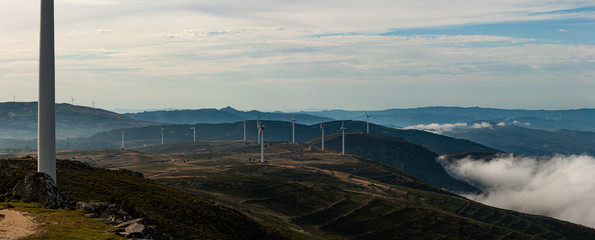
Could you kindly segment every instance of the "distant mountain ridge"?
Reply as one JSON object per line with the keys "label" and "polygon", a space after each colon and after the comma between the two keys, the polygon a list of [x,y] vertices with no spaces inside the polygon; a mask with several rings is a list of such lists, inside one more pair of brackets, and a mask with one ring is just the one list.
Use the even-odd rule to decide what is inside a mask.
{"label": "distant mountain ridge", "polygon": [[[421,124],[427,124],[436,123],[440,124],[451,123],[466,123],[479,121],[512,123],[517,122],[528,123],[530,128],[545,130],[555,130],[566,129],[586,131],[595,131],[595,108],[590,108],[567,110],[535,110],[513,109],[481,108],[482,107],[420,107],[422,108],[394,109],[368,111],[368,114],[372,116],[371,121],[377,124],[391,126],[406,127]],[[323,115],[331,118],[340,119],[344,117],[348,119],[365,120],[365,111],[328,110],[330,111],[303,111],[299,113],[318,115]]]}
{"label": "distant mountain ridge", "polygon": [[[415,125],[436,123],[441,124],[452,123],[489,122],[503,122],[509,124],[517,124],[536,129],[547,130],[554,130],[567,129],[585,131],[595,131],[595,108],[590,108],[567,110],[539,110],[507,109],[472,107],[420,107],[420,108],[373,110],[367,112],[372,117],[370,121],[380,125],[400,128]],[[298,123],[307,124],[314,124],[323,121],[328,121],[344,119],[365,121],[366,117],[366,111],[332,110],[313,111],[283,112],[239,111],[231,107],[217,109],[175,110],[158,110],[123,114],[130,117],[143,120],[179,124],[187,124],[195,122],[204,123],[229,123],[244,120],[256,120],[259,113],[262,119],[269,120],[290,121],[293,115]]]}
{"label": "distant mountain ridge", "polygon": [[228,107],[220,109],[209,108],[205,109],[187,110],[170,110],[148,111],[137,113],[126,113],[122,115],[141,120],[159,122],[165,122],[175,124],[208,123],[231,123],[246,120],[256,120],[260,117],[259,119],[271,121],[290,121],[294,118],[297,123],[306,124],[311,124],[318,123],[322,121],[330,121],[334,119],[306,114],[297,114],[278,112],[263,112],[254,110],[250,111],[240,111],[228,106]]}
{"label": "distant mountain ridge", "polygon": [[587,131],[566,130],[548,131],[532,129],[513,125],[507,125],[499,126],[493,123],[492,126],[483,128],[455,129],[445,132],[446,135],[453,136],[458,136],[479,143],[508,152],[525,155],[533,155],[535,156],[546,155],[550,156],[556,154],[574,154],[579,155],[584,153],[595,157],[595,132]]}

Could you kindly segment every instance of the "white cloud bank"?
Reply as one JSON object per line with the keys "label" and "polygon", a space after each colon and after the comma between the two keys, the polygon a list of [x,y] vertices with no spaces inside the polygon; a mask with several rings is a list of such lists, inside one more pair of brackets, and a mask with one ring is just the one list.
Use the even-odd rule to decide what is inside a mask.
{"label": "white cloud bank", "polygon": [[409,126],[403,129],[413,129],[426,131],[438,134],[443,134],[452,130],[456,128],[468,128],[468,127],[476,129],[485,128],[493,128],[494,126],[503,127],[508,125],[503,122],[496,123],[494,124],[486,122],[482,122],[480,123],[475,123],[470,125],[466,123],[450,123],[440,124],[436,123],[426,124],[421,124]]}
{"label": "white cloud bank", "polygon": [[458,127],[467,127],[467,123],[440,124],[436,123],[432,123],[430,124],[420,124],[406,127],[403,129],[414,129],[428,131],[434,133],[441,134],[443,133],[451,130]]}
{"label": "white cloud bank", "polygon": [[466,158],[449,165],[443,163],[448,172],[453,176],[481,188],[484,193],[475,195],[464,195],[469,198],[492,206],[535,214],[544,215],[588,226],[595,227],[595,180],[593,176],[595,170],[595,158],[584,155],[578,155],[564,156],[558,155],[548,159],[529,157],[518,157],[510,156],[498,158],[489,161]]}

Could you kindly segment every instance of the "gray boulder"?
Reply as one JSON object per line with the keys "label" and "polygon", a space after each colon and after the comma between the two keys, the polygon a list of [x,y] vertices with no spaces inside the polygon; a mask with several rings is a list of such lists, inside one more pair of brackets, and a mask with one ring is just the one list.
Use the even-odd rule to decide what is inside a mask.
{"label": "gray boulder", "polygon": [[52,209],[64,208],[66,201],[65,197],[62,195],[55,182],[47,173],[35,172],[26,174],[24,183],[19,183],[13,188],[12,199],[41,203],[44,207]]}

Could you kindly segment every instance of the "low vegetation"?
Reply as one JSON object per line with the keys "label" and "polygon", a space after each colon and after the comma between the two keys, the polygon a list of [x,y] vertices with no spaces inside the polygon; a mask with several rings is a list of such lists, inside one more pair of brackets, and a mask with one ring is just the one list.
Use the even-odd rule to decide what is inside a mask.
{"label": "low vegetation", "polygon": [[88,239],[92,240],[97,239],[123,239],[111,233],[104,231],[112,226],[91,218],[85,217],[81,211],[59,210],[43,208],[39,203],[32,203],[12,202],[8,204],[4,204],[4,206],[9,206],[11,210],[23,212],[34,218],[37,225],[36,234],[23,238],[26,240],[49,239]]}
{"label": "low vegetation", "polygon": [[[180,239],[237,239],[238,237],[270,239],[281,239],[274,231],[263,227],[237,211],[220,205],[208,200],[162,185],[141,177],[136,173],[129,171],[116,171],[104,169],[93,168],[79,162],[71,161],[58,161],[58,186],[68,198],[82,201],[99,200],[122,205],[127,213],[133,216],[146,218],[149,222],[171,235]],[[22,179],[27,171],[35,171],[35,160],[1,160],[3,165],[2,171],[17,179]],[[4,188],[1,192],[5,192],[10,188]]]}

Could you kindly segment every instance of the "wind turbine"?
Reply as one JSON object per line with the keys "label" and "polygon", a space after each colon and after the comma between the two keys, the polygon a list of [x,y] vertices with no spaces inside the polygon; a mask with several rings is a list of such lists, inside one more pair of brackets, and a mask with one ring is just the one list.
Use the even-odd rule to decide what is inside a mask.
{"label": "wind turbine", "polygon": [[372,116],[368,115],[367,111],[365,111],[366,115],[366,123],[367,129],[366,133],[368,134],[370,133],[369,130],[369,121]]}
{"label": "wind turbine", "polygon": [[295,143],[295,123],[296,121],[293,114],[292,116],[292,143],[296,144]]}
{"label": "wind turbine", "polygon": [[345,130],[346,128],[344,126],[344,119],[343,122],[341,126],[340,130],[342,133],[342,150],[341,155],[345,155]]}
{"label": "wind turbine", "polygon": [[73,97],[71,97],[71,105],[74,105],[74,101],[77,100]]}
{"label": "wind turbine", "polygon": [[39,73],[39,87],[38,110],[38,172],[42,172],[46,173],[56,181],[56,177],[55,120],[55,62],[54,39],[54,0],[41,0],[40,48]]}
{"label": "wind turbine", "polygon": [[257,143],[260,144],[261,137],[261,133],[262,129],[261,128],[260,114],[260,112],[258,115],[257,124],[258,134],[258,138]]}
{"label": "wind turbine", "polygon": [[92,101],[92,107],[95,108],[95,103],[96,103],[93,99]]}
{"label": "wind turbine", "polygon": [[161,143],[163,146],[164,142],[164,132],[165,128],[161,127],[160,134],[161,132]]}
{"label": "wind turbine", "polygon": [[121,135],[122,139],[121,144],[121,149],[124,149],[125,147],[125,130],[122,130],[121,133],[122,137]]}
{"label": "wind turbine", "polygon": [[194,123],[192,128],[189,128],[193,130],[193,142],[196,142],[196,124]]}
{"label": "wind turbine", "polygon": [[243,122],[244,137],[243,139],[245,143],[247,139],[246,136],[246,125],[247,123],[245,119]]}
{"label": "wind turbine", "polygon": [[259,162],[263,163],[265,162],[264,159],[264,130],[266,127],[266,125],[262,124],[258,125],[260,126],[261,132],[261,138],[262,138],[260,142],[261,146],[261,161]]}
{"label": "wind turbine", "polygon": [[321,121],[320,125],[321,133],[322,133],[321,142],[322,150],[324,150],[324,127],[327,125]]}

